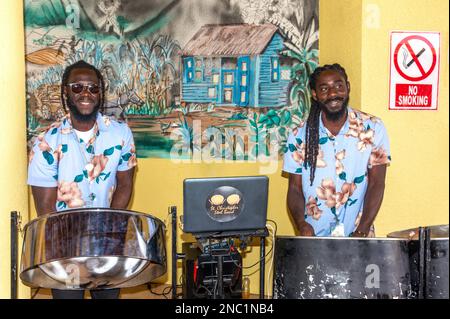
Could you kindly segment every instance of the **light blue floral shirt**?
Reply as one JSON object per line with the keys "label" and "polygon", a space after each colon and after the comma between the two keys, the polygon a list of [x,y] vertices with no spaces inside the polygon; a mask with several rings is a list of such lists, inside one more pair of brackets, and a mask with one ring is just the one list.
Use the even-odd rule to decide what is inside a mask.
{"label": "light blue floral shirt", "polygon": [[92,137],[88,141],[84,141],[78,137],[72,127],[68,116],[61,121],[53,123],[46,131],[38,136],[30,153],[28,172],[28,184],[33,186],[50,187],[58,187],[57,201],[55,205],[55,210],[59,211],[71,208],[84,207],[109,207],[116,187],[116,171],[125,171],[137,165],[133,135],[126,123],[119,123],[99,113],[94,128]]}
{"label": "light blue floral shirt", "polygon": [[305,201],[305,219],[314,229],[316,236],[347,236],[356,229],[362,214],[364,198],[368,184],[368,169],[375,165],[387,164],[391,161],[388,136],[384,125],[380,119],[349,107],[347,120],[337,136],[333,136],[324,125],[320,115],[319,134],[319,150],[314,182],[310,186],[310,169],[303,166],[305,155],[305,143],[306,123],[302,123],[299,128],[293,131],[288,138],[287,144],[288,150],[284,156],[284,165],[283,170],[289,173],[302,175],[302,184]]}

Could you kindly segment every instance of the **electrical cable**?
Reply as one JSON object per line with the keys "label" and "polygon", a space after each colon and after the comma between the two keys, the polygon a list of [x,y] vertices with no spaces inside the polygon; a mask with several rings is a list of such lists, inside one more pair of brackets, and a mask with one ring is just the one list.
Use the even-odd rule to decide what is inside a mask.
{"label": "electrical cable", "polygon": [[[244,269],[249,269],[254,267],[260,263],[263,258],[259,258],[259,260],[250,266],[242,267]],[[268,252],[265,254],[264,259],[266,259],[272,252],[274,247],[274,243],[272,241],[272,245]],[[276,233],[277,226],[276,222],[272,220],[266,220],[273,222],[275,225],[275,231]],[[268,226],[268,224],[265,225]],[[274,235],[273,238],[275,238]]]}
{"label": "electrical cable", "polygon": [[31,299],[34,299],[40,290],[40,288],[39,286],[31,297]]}
{"label": "electrical cable", "polygon": [[[273,260],[273,254],[272,254],[275,244],[274,242],[276,233],[277,231],[277,223],[273,220],[269,220],[270,219],[266,220],[273,223],[275,227],[273,228],[272,229],[273,233],[272,234],[272,243],[271,247],[264,257],[266,259],[271,253],[272,255],[272,262]],[[259,264],[263,258],[260,258],[257,262],[250,266],[244,267],[242,268],[245,269],[249,269]],[[249,274],[244,275],[248,277],[249,277],[253,275],[259,271],[259,269],[256,269],[256,270]],[[266,224],[266,226],[271,226],[268,224]],[[266,262],[267,264],[267,259]]]}
{"label": "electrical cable", "polygon": [[[275,240],[275,236],[277,231],[277,229],[272,227],[271,225],[267,224],[268,227],[272,228],[272,246],[273,248],[272,253],[270,259],[271,259],[269,268],[267,276],[266,284],[267,286],[268,284],[270,279],[270,275],[273,267],[274,261]],[[268,287],[266,286],[266,290],[264,291],[268,291]]]}
{"label": "electrical cable", "polygon": [[[166,299],[170,299],[166,296],[169,295],[172,291],[172,287],[170,286],[164,288],[161,293],[160,293],[153,291],[151,284],[152,283],[148,283],[147,286],[147,287],[152,294],[158,296],[162,296]],[[178,288],[183,287],[180,285],[175,286]]]}
{"label": "electrical cable", "polygon": [[152,288],[151,283],[149,283],[148,282],[147,287],[152,294],[158,296],[162,296],[166,297],[164,293],[164,289],[162,293],[158,293],[153,291]]}

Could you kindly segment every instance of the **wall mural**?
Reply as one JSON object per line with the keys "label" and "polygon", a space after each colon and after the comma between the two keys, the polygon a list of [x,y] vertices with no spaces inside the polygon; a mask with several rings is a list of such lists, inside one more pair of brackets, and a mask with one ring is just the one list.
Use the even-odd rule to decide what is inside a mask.
{"label": "wall mural", "polygon": [[309,76],[318,63],[318,1],[295,0],[102,0],[25,0],[27,95],[27,124],[29,144],[54,121],[65,115],[60,102],[60,81],[63,70],[69,64],[82,59],[96,66],[105,77],[107,102],[104,113],[121,121],[126,121],[133,131],[138,157],[169,158],[202,158],[236,160],[248,160],[271,155],[271,145],[276,145],[276,156],[286,151],[286,141],[289,129],[298,126],[309,109],[310,94],[307,88]]}

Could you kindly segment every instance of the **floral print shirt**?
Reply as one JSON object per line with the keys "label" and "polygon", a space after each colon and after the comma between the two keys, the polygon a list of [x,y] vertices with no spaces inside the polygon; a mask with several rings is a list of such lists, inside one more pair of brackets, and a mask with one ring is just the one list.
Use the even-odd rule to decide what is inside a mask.
{"label": "floral print shirt", "polygon": [[348,108],[348,116],[346,121],[337,136],[333,136],[324,125],[320,115],[319,134],[319,149],[314,182],[310,185],[310,168],[304,168],[306,123],[301,123],[300,127],[294,130],[290,135],[287,142],[288,150],[284,156],[284,165],[283,170],[289,173],[302,175],[302,184],[305,201],[305,219],[314,229],[316,236],[347,236],[356,229],[361,218],[365,195],[368,184],[368,169],[375,165],[386,164],[390,163],[390,148],[387,132],[384,125],[380,119],[366,113]]}
{"label": "floral print shirt", "polygon": [[47,130],[38,136],[29,155],[28,184],[33,186],[48,187],[57,187],[57,201],[55,205],[55,210],[59,211],[72,208],[85,207],[110,207],[116,184],[116,171],[125,171],[137,165],[133,135],[126,123],[119,123],[99,113],[94,128],[92,137],[87,141],[80,139],[72,128],[69,115],[60,121],[51,124]]}

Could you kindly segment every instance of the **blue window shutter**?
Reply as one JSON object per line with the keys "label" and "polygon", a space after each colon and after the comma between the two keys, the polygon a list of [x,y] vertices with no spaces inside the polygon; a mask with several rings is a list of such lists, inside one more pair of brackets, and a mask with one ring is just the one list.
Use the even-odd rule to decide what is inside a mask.
{"label": "blue window shutter", "polygon": [[237,71],[238,88],[236,91],[236,95],[235,99],[239,106],[248,106],[249,99],[250,77],[250,56],[243,56],[238,58],[238,73]]}
{"label": "blue window shutter", "polygon": [[194,77],[194,68],[195,70],[194,62],[194,58],[192,57],[188,57],[184,58],[184,81],[185,83],[189,83],[193,81]]}
{"label": "blue window shutter", "polygon": [[272,82],[278,82],[280,78],[280,73],[279,58],[277,57],[272,57],[271,60],[271,78]]}

